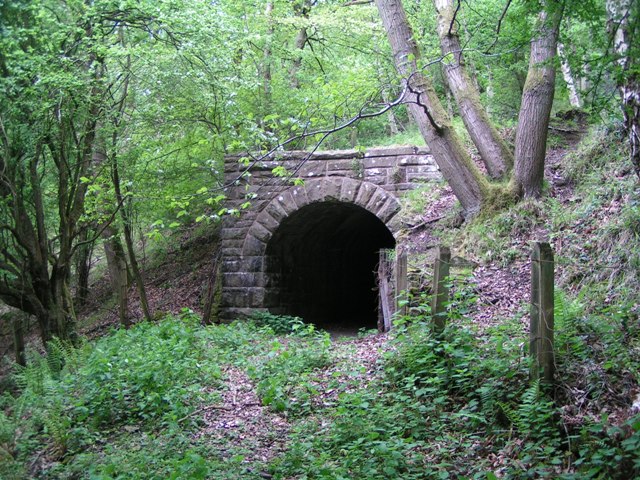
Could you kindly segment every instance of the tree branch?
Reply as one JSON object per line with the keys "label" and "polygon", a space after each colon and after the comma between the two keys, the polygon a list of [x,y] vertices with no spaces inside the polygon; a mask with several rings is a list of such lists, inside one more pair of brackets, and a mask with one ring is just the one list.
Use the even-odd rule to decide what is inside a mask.
{"label": "tree branch", "polygon": [[450,36],[453,28],[453,26],[456,20],[456,17],[461,7],[461,0],[457,0],[457,5],[451,20],[448,31],[447,36]]}
{"label": "tree branch", "polygon": [[358,5],[362,5],[369,4],[373,3],[373,0],[352,0],[342,5],[342,7],[346,7]]}
{"label": "tree branch", "polygon": [[495,38],[491,45],[486,49],[485,53],[488,54],[490,51],[496,44],[499,38],[500,31],[501,29],[502,23],[511,4],[512,0],[508,0],[506,4],[498,21],[498,23],[496,29]]}
{"label": "tree branch", "polygon": [[[311,156],[330,135],[353,125],[360,120],[380,116],[399,105],[412,102],[406,102],[405,98],[408,91],[418,95],[418,101],[415,103],[423,107],[428,118],[434,128],[438,133],[442,132],[442,127],[437,124],[424,104],[419,101],[419,93],[410,88],[410,77],[403,82],[403,89],[396,99],[384,105],[381,109],[368,113],[363,113],[367,105],[362,107],[358,113],[343,123],[337,124],[331,128],[322,129],[309,132],[305,129],[304,133],[291,137],[271,148],[265,153],[256,157],[249,154],[251,161],[234,179],[216,188],[208,190],[209,193],[223,190],[232,186],[244,178],[257,163],[271,156],[291,143],[307,138],[321,135],[321,137],[313,148],[300,162],[293,172],[284,179],[289,182]],[[421,68],[425,69],[429,66],[438,63],[442,61],[443,55],[425,65]]]}
{"label": "tree branch", "polygon": [[415,104],[421,107],[424,111],[430,123],[434,129],[438,134],[442,134],[443,130],[441,126],[437,124],[435,120],[427,107],[427,105],[421,102],[421,96],[425,93],[412,88],[409,84],[409,80],[407,80],[407,85],[410,92],[416,95],[416,100]]}
{"label": "tree branch", "polygon": [[79,242],[75,244],[71,251],[71,256],[75,253],[79,247],[88,244],[95,242],[109,226],[113,221],[117,213],[123,205],[126,198],[125,195],[118,203],[107,221],[103,222],[103,224],[93,237],[84,241]]}

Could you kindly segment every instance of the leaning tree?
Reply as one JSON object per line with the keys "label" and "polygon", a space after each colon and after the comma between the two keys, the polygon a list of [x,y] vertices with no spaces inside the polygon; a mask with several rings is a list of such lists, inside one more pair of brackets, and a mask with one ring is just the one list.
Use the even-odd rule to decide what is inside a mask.
{"label": "leaning tree", "polygon": [[[476,214],[493,192],[497,192],[477,168],[453,130],[450,119],[439,101],[431,80],[420,66],[420,53],[401,0],[375,0],[376,4],[393,53],[396,66],[408,87],[407,101],[409,109],[443,174],[462,206],[467,216]],[[528,73],[523,92],[517,131],[513,173],[509,190],[517,197],[527,196],[536,197],[541,195],[548,123],[554,95],[555,77],[555,59],[559,27],[564,8],[563,1],[548,0],[538,14],[538,22],[532,39]],[[480,101],[477,90],[470,80],[464,65],[464,53],[459,41],[455,18],[459,11],[460,3],[449,0],[434,0],[438,18],[438,34],[441,46],[443,67],[448,85],[453,93],[465,125],[487,168],[489,175],[495,178],[503,176],[511,167],[512,155],[499,137]]]}

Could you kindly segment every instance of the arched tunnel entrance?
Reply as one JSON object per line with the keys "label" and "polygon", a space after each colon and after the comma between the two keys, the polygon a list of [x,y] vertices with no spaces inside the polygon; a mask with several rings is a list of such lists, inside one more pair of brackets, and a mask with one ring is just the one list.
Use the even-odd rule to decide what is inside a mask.
{"label": "arched tunnel entrance", "polygon": [[377,327],[378,307],[375,274],[379,258],[379,249],[395,248],[395,239],[384,223],[369,211],[355,204],[336,201],[325,201],[304,206],[283,220],[267,244],[266,253],[267,298],[265,303],[272,313],[294,315],[323,328],[373,328]]}

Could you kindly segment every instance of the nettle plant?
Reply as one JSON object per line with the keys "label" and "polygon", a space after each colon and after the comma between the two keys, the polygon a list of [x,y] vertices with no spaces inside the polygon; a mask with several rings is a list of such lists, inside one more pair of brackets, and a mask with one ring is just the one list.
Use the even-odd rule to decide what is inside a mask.
{"label": "nettle plant", "polygon": [[275,335],[299,334],[305,332],[313,332],[315,327],[311,324],[305,324],[302,318],[295,316],[273,314],[265,311],[255,311],[249,318],[257,325],[261,327],[268,327]]}
{"label": "nettle plant", "polygon": [[311,413],[321,392],[316,377],[321,371],[333,363],[330,351],[331,341],[328,334],[316,331],[313,326],[306,325],[302,328],[293,328],[301,326],[295,321],[290,331],[292,335],[283,342],[277,339],[273,340],[270,344],[270,348],[266,355],[259,355],[250,362],[247,371],[249,375],[257,384],[257,393],[262,403],[275,411],[288,415],[298,416]]}

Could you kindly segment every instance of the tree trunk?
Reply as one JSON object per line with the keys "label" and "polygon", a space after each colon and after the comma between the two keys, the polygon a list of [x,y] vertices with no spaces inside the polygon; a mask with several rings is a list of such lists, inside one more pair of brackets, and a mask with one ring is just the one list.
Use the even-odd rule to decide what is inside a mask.
{"label": "tree trunk", "polygon": [[70,293],[67,287],[57,281],[52,283],[54,284],[54,289],[53,294],[41,291],[37,292],[40,304],[36,314],[40,330],[42,342],[45,347],[54,337],[64,340],[75,342],[77,338],[75,312],[69,306],[71,300]]}
{"label": "tree trunk", "polygon": [[630,147],[630,154],[631,160],[637,175],[640,179],[640,76],[637,72],[628,77],[622,89],[622,94],[623,116],[625,129],[629,137]]}
{"label": "tree trunk", "polygon": [[212,261],[212,267],[207,286],[205,302],[202,319],[202,325],[209,325],[213,323],[219,323],[218,315],[216,302],[216,297],[219,293],[220,281],[220,269],[219,267],[221,259],[221,248],[217,248],[217,252]]}
{"label": "tree trunk", "polygon": [[632,0],[607,0],[606,4],[609,27],[609,33],[613,41],[614,52],[618,58],[618,64],[621,71],[617,78],[618,87],[620,92],[624,127],[630,143],[630,157],[636,173],[640,178],[640,75],[637,63],[638,51],[638,37],[640,33],[640,3]]}
{"label": "tree trunk", "polygon": [[408,89],[404,99],[408,104],[409,112],[416,122],[439,167],[444,178],[448,182],[463,208],[466,216],[474,215],[479,211],[488,188],[488,183],[474,164],[454,130],[430,82],[418,67],[419,52],[400,0],[375,0],[376,4],[391,46],[397,71],[404,77]]}
{"label": "tree trunk", "polygon": [[73,297],[71,292],[70,283],[71,274],[70,263],[72,258],[71,254],[64,254],[69,263],[59,264],[53,267],[52,282],[54,289],[54,304],[52,308],[56,329],[53,334],[62,340],[68,340],[75,344],[78,340],[77,331],[77,319],[73,303]]}
{"label": "tree trunk", "polygon": [[572,107],[577,108],[582,108],[582,102],[578,93],[577,82],[574,76],[569,63],[564,46],[561,42],[558,42],[557,47],[557,53],[560,60],[561,70],[569,92],[569,100]]}
{"label": "tree trunk", "polygon": [[13,333],[15,358],[17,365],[26,366],[25,344],[24,339],[25,315],[21,312],[15,312],[12,319],[12,327]]}
{"label": "tree trunk", "polygon": [[491,122],[480,100],[480,95],[476,86],[467,72],[458,34],[457,23],[454,17],[456,13],[453,0],[432,0],[438,13],[438,31],[441,49],[444,59],[442,65],[446,82],[456,101],[463,122],[486,167],[489,174],[492,178],[501,178],[513,167],[513,155]]}
{"label": "tree trunk", "polygon": [[[47,312],[40,312],[38,316],[40,322],[49,322],[48,328],[42,330],[51,336],[43,336],[44,345],[55,336],[62,340],[69,340],[73,342],[77,341],[76,318],[70,287],[71,269],[74,254],[73,246],[77,230],[78,221],[84,209],[85,185],[79,185],[73,192],[70,186],[72,175],[85,175],[91,160],[91,155],[86,142],[93,142],[93,131],[85,136],[85,143],[73,166],[68,160],[66,150],[50,146],[49,151],[62,167],[58,169],[58,203],[59,219],[57,252],[53,252],[42,243],[48,243],[45,226],[44,205],[35,161],[31,163],[32,184],[34,191],[35,221],[39,247],[35,262],[38,267],[38,280],[34,289],[41,306]],[[96,128],[93,123],[91,128]]]}
{"label": "tree trunk", "polygon": [[455,115],[454,103],[454,99],[451,90],[448,85],[445,78],[444,83],[445,87],[446,103],[447,107],[446,108],[447,113],[450,118],[453,118]]}
{"label": "tree trunk", "polygon": [[[298,31],[294,43],[294,56],[290,72],[290,86],[294,89],[298,89],[300,85],[297,75],[302,65],[302,52],[308,40],[308,34],[306,26],[302,26]],[[295,3],[293,7],[296,15],[304,21],[308,19],[311,7],[309,0],[303,0],[300,2]]]}
{"label": "tree trunk", "polygon": [[125,253],[121,242],[120,235],[113,223],[103,229],[102,236],[104,240],[103,245],[107,262],[112,288],[118,300],[118,305],[119,321],[125,328],[129,328],[131,324],[129,317],[128,304],[128,271]]}
{"label": "tree trunk", "polygon": [[537,35],[532,39],[528,73],[524,88],[516,135],[515,160],[515,191],[518,196],[539,198],[542,192],[548,126],[554,95],[556,66],[555,62],[559,25],[562,18],[563,8],[558,2],[549,0],[539,16]]}
{"label": "tree trunk", "polygon": [[117,160],[114,155],[112,162],[112,178],[116,195],[116,199],[119,205],[121,205],[120,212],[123,223],[123,231],[128,255],[134,281],[136,284],[140,300],[141,308],[146,321],[151,321],[151,315],[145,287],[140,269],[138,264],[134,246],[131,224],[131,219],[128,210],[128,203],[121,191],[119,171]]}
{"label": "tree trunk", "polygon": [[88,226],[81,231],[78,240],[82,245],[78,249],[76,255],[76,286],[75,303],[80,306],[85,304],[89,291],[89,286],[88,286],[91,267],[91,259],[93,251],[93,243],[85,243],[89,239],[93,232]]}
{"label": "tree trunk", "polygon": [[[399,123],[393,110],[391,108],[387,114],[388,125],[389,127],[389,134],[394,136],[400,133]],[[383,88],[382,94],[382,98],[384,103],[388,103],[389,101],[388,93]]]}
{"label": "tree trunk", "polygon": [[[119,322],[126,328],[130,327],[131,323],[129,319],[128,298],[129,276],[125,253],[121,241],[120,234],[115,222],[116,209],[112,198],[108,197],[100,204],[99,213],[101,218],[105,219],[98,228],[102,237],[112,291],[116,296],[118,303]],[[99,137],[94,144],[93,161],[93,166],[96,170],[104,168],[107,159],[106,148],[103,139]],[[108,191],[108,185],[103,185],[103,190]]]}

